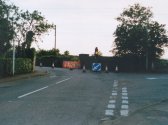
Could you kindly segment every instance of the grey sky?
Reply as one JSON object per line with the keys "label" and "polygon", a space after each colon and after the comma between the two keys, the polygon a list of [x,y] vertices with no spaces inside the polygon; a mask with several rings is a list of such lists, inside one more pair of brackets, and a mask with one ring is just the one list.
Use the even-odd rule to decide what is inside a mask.
{"label": "grey sky", "polygon": [[[122,12],[124,8],[127,8],[135,3],[139,3],[143,5],[148,7],[152,7],[152,10],[154,14],[154,19],[160,23],[166,24],[168,23],[167,19],[168,11],[168,0],[9,0],[16,5],[20,7],[20,9],[27,10],[27,9],[31,11],[34,10],[38,10],[46,17],[48,21],[57,25],[57,46],[63,53],[65,50],[69,50],[71,54],[77,55],[81,53],[85,53],[92,54],[94,53],[94,47],[98,47],[101,52],[106,56],[110,56],[112,54],[108,51],[112,48],[113,41],[114,39],[113,34],[115,30],[118,23],[115,18],[119,16]],[[45,36],[43,43],[40,43],[40,47],[46,49],[52,49],[54,46],[54,30],[49,33],[50,34]],[[167,25],[166,28],[168,29]]]}

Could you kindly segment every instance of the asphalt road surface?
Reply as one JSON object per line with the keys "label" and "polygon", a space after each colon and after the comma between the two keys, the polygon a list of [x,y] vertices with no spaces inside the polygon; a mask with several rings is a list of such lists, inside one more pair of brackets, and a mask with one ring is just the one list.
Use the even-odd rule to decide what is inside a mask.
{"label": "asphalt road surface", "polygon": [[0,125],[135,125],[167,125],[168,121],[168,74],[146,74],[124,73],[103,73],[105,72],[98,73],[87,71],[84,73],[80,70],[56,69],[46,68],[38,68],[38,70],[46,70],[49,75],[18,80],[7,83],[7,86],[0,86]]}

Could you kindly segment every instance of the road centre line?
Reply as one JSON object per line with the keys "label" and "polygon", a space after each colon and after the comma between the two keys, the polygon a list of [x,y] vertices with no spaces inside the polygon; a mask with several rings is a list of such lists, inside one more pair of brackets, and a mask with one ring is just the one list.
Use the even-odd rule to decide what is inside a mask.
{"label": "road centre line", "polygon": [[[48,88],[50,86],[47,86],[43,87],[39,89],[33,91],[22,95],[17,97],[19,99],[27,96],[32,94],[43,90]],[[55,83],[56,85],[66,81],[72,78],[68,78],[66,79],[65,79]]]}
{"label": "road centre line", "polygon": [[36,90],[22,95],[18,97],[19,99],[32,94],[38,92],[47,88],[49,87],[47,86]]}
{"label": "road centre line", "polygon": [[54,84],[59,84],[68,80],[72,78],[68,78],[66,79],[65,79]]}

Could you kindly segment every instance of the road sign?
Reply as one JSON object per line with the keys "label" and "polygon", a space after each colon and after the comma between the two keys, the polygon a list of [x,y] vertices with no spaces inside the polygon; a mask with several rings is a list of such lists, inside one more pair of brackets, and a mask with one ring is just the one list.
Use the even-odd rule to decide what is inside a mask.
{"label": "road sign", "polygon": [[101,70],[101,63],[92,63],[92,71],[95,71],[100,72]]}

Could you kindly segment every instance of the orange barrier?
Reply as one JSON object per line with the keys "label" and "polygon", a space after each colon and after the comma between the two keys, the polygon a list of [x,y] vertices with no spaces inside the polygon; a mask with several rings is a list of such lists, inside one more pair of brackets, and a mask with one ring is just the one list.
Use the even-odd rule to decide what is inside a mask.
{"label": "orange barrier", "polygon": [[80,68],[80,62],[78,61],[63,61],[63,68],[67,68],[76,69]]}

